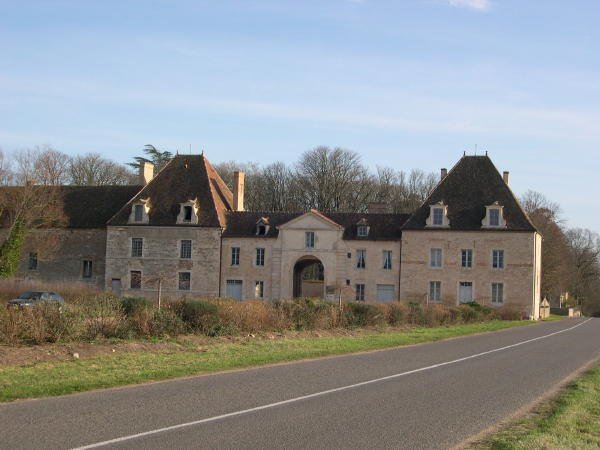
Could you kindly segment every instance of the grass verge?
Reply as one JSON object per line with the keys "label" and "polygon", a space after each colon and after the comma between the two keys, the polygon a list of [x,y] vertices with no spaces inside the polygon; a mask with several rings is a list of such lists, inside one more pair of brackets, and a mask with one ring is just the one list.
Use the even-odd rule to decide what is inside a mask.
{"label": "grass verge", "polygon": [[555,399],[537,408],[532,415],[512,423],[497,433],[468,447],[474,449],[513,450],[546,449],[600,449],[600,364],[595,367],[573,382]]}
{"label": "grass verge", "polygon": [[60,395],[90,390],[225,370],[332,355],[379,349],[435,341],[442,339],[521,326],[533,323],[526,321],[493,321],[489,322],[432,328],[417,328],[401,331],[375,331],[357,336],[332,337],[288,338],[273,340],[252,340],[239,343],[217,343],[199,348],[188,343],[180,349],[109,354],[80,360],[36,363],[24,366],[0,366],[0,401]]}

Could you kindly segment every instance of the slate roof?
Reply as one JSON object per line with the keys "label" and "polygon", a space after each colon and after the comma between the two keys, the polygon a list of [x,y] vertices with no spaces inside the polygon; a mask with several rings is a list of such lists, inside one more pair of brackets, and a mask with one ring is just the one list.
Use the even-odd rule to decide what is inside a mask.
{"label": "slate roof", "polygon": [[[208,161],[203,155],[178,155],[173,158],[146,186],[131,199],[108,221],[108,225],[133,225],[137,226],[158,225],[164,226],[175,225],[180,209],[180,204],[191,200],[198,199],[199,207],[198,216],[198,224],[185,226],[216,227],[224,227],[226,222],[225,215],[227,210],[231,212],[233,203],[232,193]],[[132,204],[146,198],[150,198],[149,224],[129,224],[128,220],[131,212]]]}
{"label": "slate roof", "polygon": [[[361,213],[329,213],[317,212],[321,215],[344,228],[343,239],[348,240],[401,240],[401,227],[411,215],[405,214]],[[302,216],[305,212],[288,213],[270,212],[231,211],[226,213],[227,226],[223,234],[224,237],[243,237],[274,238],[278,237],[278,227],[298,217]],[[262,218],[267,218],[270,226],[268,233],[264,236],[256,236],[256,223]],[[357,223],[362,219],[366,219],[370,228],[368,237],[357,237]]]}
{"label": "slate roof", "polygon": [[[61,226],[72,228],[104,228],[108,220],[141,189],[141,186],[130,185],[100,186],[74,186],[46,187],[39,187],[42,196],[45,189],[58,189],[63,201],[63,215],[66,221]],[[16,186],[0,187],[0,195],[15,195],[10,193],[23,188]],[[3,222],[4,216],[0,220],[0,226],[8,225]]]}
{"label": "slate roof", "polygon": [[435,228],[426,228],[426,220],[430,213],[430,206],[441,201],[448,206],[448,216],[450,223],[450,230],[472,231],[477,230],[482,230],[482,221],[486,214],[486,207],[497,201],[502,205],[507,226],[499,231],[537,231],[489,157],[485,156],[464,156],[435,188],[430,195],[403,226],[403,230],[430,230]]}

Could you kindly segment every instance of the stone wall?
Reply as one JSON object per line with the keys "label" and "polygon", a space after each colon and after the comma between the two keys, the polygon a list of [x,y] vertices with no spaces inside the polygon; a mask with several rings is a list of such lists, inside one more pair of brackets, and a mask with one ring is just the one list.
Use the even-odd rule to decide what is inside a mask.
{"label": "stone wall", "polygon": [[[441,291],[442,302],[449,304],[458,304],[459,282],[464,281],[473,283],[473,298],[476,302],[491,306],[491,282],[504,283],[504,304],[512,307],[535,318],[539,315],[539,289],[541,265],[541,239],[538,233],[514,232],[403,231],[402,249],[401,288],[400,296],[402,301],[426,302],[429,291],[429,281],[441,281],[442,286]],[[430,248],[442,248],[443,263],[441,268],[430,268]],[[504,269],[493,269],[491,262],[493,249],[504,250]],[[473,249],[473,268],[461,268],[461,249]]]}
{"label": "stone wall", "polygon": [[[106,253],[107,268],[105,277],[107,290],[114,290],[119,279],[122,294],[133,296],[157,297],[159,280],[161,283],[162,296],[166,298],[197,297],[219,297],[220,249],[220,240],[221,230],[217,228],[205,228],[188,226],[174,227],[126,226],[124,227],[108,227]],[[132,238],[143,238],[143,257],[131,257]],[[192,240],[192,256],[188,259],[180,258],[180,240]],[[191,290],[179,290],[179,272],[191,272]],[[131,271],[142,271],[142,289],[130,289]]]}
{"label": "stone wall", "polygon": [[[77,282],[99,288],[104,288],[106,229],[40,229],[29,231],[26,236],[21,255],[17,277],[22,279],[46,282]],[[90,278],[83,278],[83,260],[92,260],[92,273]],[[29,253],[37,253],[37,269],[29,271]],[[4,240],[8,231],[4,229],[0,231],[0,240]]]}

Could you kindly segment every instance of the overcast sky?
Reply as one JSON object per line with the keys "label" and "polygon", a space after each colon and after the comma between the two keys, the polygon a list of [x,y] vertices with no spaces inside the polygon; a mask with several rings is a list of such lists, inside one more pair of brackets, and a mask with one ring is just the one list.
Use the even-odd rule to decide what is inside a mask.
{"label": "overcast sky", "polygon": [[147,144],[174,151],[199,153],[203,148],[211,161],[232,160],[268,163],[277,160],[294,162],[302,152],[318,145],[340,146],[357,151],[370,166],[385,165],[407,170],[417,168],[436,172],[442,167],[452,167],[463,153],[488,152],[500,170],[511,170],[511,186],[518,195],[531,188],[560,203],[569,225],[600,230],[599,184],[600,164],[600,1],[453,0],[183,1],[0,1],[0,148],[6,151],[46,144],[70,154],[96,152],[125,163]]}

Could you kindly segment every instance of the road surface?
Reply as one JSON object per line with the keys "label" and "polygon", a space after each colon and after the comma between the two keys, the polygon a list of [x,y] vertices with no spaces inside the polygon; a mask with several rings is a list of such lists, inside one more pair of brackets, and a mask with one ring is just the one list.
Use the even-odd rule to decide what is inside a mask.
{"label": "road surface", "polygon": [[129,387],[103,390],[54,398],[23,401],[0,405],[0,448],[18,448],[164,448],[399,448],[418,449],[451,447],[489,427],[535,400],[581,367],[600,357],[600,319],[569,319],[408,347],[201,376]]}

